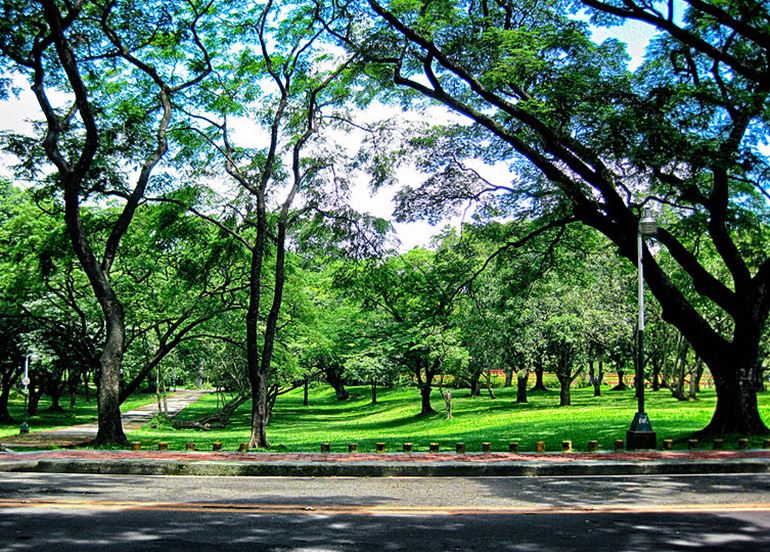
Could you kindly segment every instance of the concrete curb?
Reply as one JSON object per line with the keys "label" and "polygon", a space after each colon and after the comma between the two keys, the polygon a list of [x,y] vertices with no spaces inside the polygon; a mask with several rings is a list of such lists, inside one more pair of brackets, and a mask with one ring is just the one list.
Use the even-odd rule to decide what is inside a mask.
{"label": "concrete curb", "polygon": [[93,474],[212,476],[359,477],[511,477],[649,475],[743,474],[770,473],[770,461],[759,459],[707,460],[629,461],[606,461],[590,460],[559,463],[530,461],[524,462],[469,463],[465,462],[300,462],[266,462],[150,460],[102,460],[43,459],[24,461],[0,461],[0,472],[70,473]]}

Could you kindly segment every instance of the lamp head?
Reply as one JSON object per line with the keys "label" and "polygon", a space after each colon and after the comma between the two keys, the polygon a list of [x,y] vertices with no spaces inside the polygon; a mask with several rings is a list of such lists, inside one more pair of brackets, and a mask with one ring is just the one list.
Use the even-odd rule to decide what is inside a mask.
{"label": "lamp head", "polygon": [[654,236],[657,232],[657,226],[656,221],[653,217],[649,209],[645,209],[642,218],[639,222],[639,233],[643,236]]}

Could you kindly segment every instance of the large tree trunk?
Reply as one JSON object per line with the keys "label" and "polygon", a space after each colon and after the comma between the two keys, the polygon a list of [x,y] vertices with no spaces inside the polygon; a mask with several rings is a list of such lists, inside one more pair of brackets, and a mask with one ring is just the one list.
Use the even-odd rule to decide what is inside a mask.
{"label": "large tree trunk", "polygon": [[493,400],[497,398],[492,387],[492,381],[491,374],[489,371],[485,371],[484,376],[486,381],[486,385],[489,397],[489,398]]}
{"label": "large tree trunk", "polygon": [[51,396],[51,405],[48,409],[49,412],[58,413],[64,412],[64,408],[61,406],[60,402],[61,398],[61,394],[56,394]]}
{"label": "large tree trunk", "polygon": [[519,370],[517,373],[517,394],[516,403],[528,403],[527,394],[528,377],[529,375],[527,370]]}
{"label": "large tree trunk", "polygon": [[441,392],[445,403],[445,410],[447,419],[453,419],[452,408],[452,395],[450,391],[442,388]]}
{"label": "large tree trunk", "polygon": [[325,380],[331,385],[335,392],[336,399],[340,401],[348,400],[350,396],[348,392],[345,388],[342,376],[342,367],[324,360],[322,364]]}
{"label": "large tree trunk", "polygon": [[558,378],[560,385],[560,406],[571,406],[571,386],[572,378],[567,376],[567,377],[559,375]]}
{"label": "large tree trunk", "polygon": [[701,436],[709,436],[730,434],[751,435],[764,435],[770,432],[761,418],[758,407],[756,388],[754,382],[754,376],[759,367],[758,357],[749,353],[744,355],[734,355],[732,359],[725,359],[723,366],[728,367],[720,369],[715,366],[709,366],[713,376],[717,395],[717,403],[712,419],[706,427],[697,433]]}
{"label": "large tree trunk", "polygon": [[696,368],[693,374],[691,374],[690,387],[690,393],[692,399],[696,399],[698,394],[701,390],[700,385],[704,370],[704,363],[700,358],[697,363]]}
{"label": "large tree trunk", "polygon": [[22,366],[24,361],[22,355],[12,360],[4,366],[0,364],[0,423],[10,424],[17,423],[11,415],[8,408],[10,395],[14,383],[21,375],[23,370]]}
{"label": "large tree trunk", "polygon": [[43,391],[42,386],[30,385],[27,390],[28,394],[27,411],[27,415],[32,416],[37,416],[39,413],[39,404],[41,399],[43,395]]}
{"label": "large tree trunk", "polygon": [[504,374],[505,378],[504,383],[504,387],[510,387],[512,386],[513,374],[513,369],[509,367],[504,370]]}
{"label": "large tree trunk", "polygon": [[480,394],[481,389],[480,382],[481,372],[477,371],[472,373],[470,379],[470,397],[479,397],[481,393]]}
{"label": "large tree trunk", "polygon": [[100,360],[100,371],[97,392],[99,427],[95,441],[96,445],[115,444],[124,444],[129,443],[123,430],[120,408],[120,390],[121,372],[125,339],[125,330],[122,306],[113,295],[113,301],[109,301],[104,304],[103,308],[107,321],[107,339]]}
{"label": "large tree trunk", "polygon": [[80,374],[79,370],[70,369],[68,372],[67,383],[67,388],[69,396],[69,405],[70,409],[75,409],[77,402],[77,389],[79,382],[80,378]]}
{"label": "large tree trunk", "polygon": [[592,382],[594,390],[594,397],[598,397],[601,396],[601,388],[603,381],[604,374],[603,369],[603,361],[598,361],[598,371],[594,375]]}
{"label": "large tree trunk", "polygon": [[536,382],[533,388],[530,390],[531,392],[548,391],[547,387],[544,384],[543,379],[544,369],[544,365],[541,359],[536,359],[534,366],[534,369],[536,377]]}
{"label": "large tree trunk", "polygon": [[58,377],[52,379],[46,387],[46,391],[51,399],[51,405],[48,409],[49,412],[59,413],[64,411],[64,410],[60,403],[65,390],[64,370],[58,373]]}
{"label": "large tree trunk", "polygon": [[[286,227],[289,207],[299,182],[299,176],[295,174],[295,184],[293,190],[287,198],[282,208],[277,229],[273,295],[265,326],[261,357],[259,362],[255,379],[257,395],[257,399],[252,409],[252,433],[250,441],[251,445],[261,448],[269,448],[270,444],[267,438],[266,430],[277,393],[271,397],[269,390],[269,381],[275,341],[278,330],[278,321],[281,307],[285,281]],[[258,240],[259,258],[257,269],[257,287],[259,287],[259,278],[261,271],[262,257],[265,245],[266,225],[264,196],[259,198],[260,235],[262,241]],[[296,164],[297,157],[295,154],[295,173],[298,168]],[[254,312],[258,312],[259,301]]]}
{"label": "large tree trunk", "polygon": [[618,378],[618,384],[612,388],[612,391],[626,391],[630,388],[626,384],[624,380],[625,374],[625,370],[619,369],[616,371]]}
{"label": "large tree trunk", "polygon": [[430,382],[425,382],[427,383],[420,384],[419,388],[421,397],[421,410],[420,415],[426,415],[433,414],[436,412],[432,407],[430,398],[432,390],[432,386]]}
{"label": "large tree trunk", "polygon": [[757,392],[762,392],[766,391],[764,377],[765,373],[764,368],[756,372],[756,377],[755,384]]}
{"label": "large tree trunk", "polygon": [[268,397],[268,387],[266,379],[258,376],[257,381],[252,390],[251,434],[249,448],[269,448],[270,446],[266,431],[269,412]]}
{"label": "large tree trunk", "polygon": [[376,405],[377,401],[377,379],[373,377],[371,380],[371,403]]}
{"label": "large tree trunk", "polygon": [[[249,303],[246,315],[247,367],[251,391],[252,408],[251,413],[251,432],[249,448],[266,448],[270,446],[266,436],[265,421],[267,406],[267,383],[262,376],[260,369],[258,334],[259,311],[261,296],[261,272],[265,238],[265,230],[260,227],[258,231],[256,243],[253,248],[251,254],[249,292]],[[262,218],[258,214],[258,219]]]}
{"label": "large tree trunk", "polygon": [[661,379],[662,365],[660,361],[652,358],[653,375],[652,380],[652,391],[655,392],[659,391],[661,388]]}
{"label": "large tree trunk", "polygon": [[8,408],[11,385],[3,385],[0,391],[0,423],[5,424],[13,424],[17,421],[11,416]]}

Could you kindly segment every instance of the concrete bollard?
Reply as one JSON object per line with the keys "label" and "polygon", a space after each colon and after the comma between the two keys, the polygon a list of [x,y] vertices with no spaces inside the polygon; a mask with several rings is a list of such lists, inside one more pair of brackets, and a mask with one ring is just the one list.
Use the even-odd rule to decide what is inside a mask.
{"label": "concrete bollard", "polygon": [[673,448],[673,439],[668,438],[663,440],[663,449],[666,450],[672,450]]}
{"label": "concrete bollard", "polygon": [[245,453],[249,451],[249,447],[248,443],[240,443],[238,451],[239,452]]}
{"label": "concrete bollard", "polygon": [[740,438],[738,441],[738,448],[741,449],[746,449],[748,448],[749,442],[748,438]]}
{"label": "concrete bollard", "polygon": [[141,450],[141,442],[131,442],[131,450],[133,451],[137,451]]}
{"label": "concrete bollard", "polygon": [[158,450],[168,450],[168,443],[166,442],[158,442]]}
{"label": "concrete bollard", "polygon": [[724,439],[720,438],[716,438],[713,440],[712,447],[713,445],[713,450],[722,450],[724,447]]}
{"label": "concrete bollard", "polygon": [[596,440],[589,440],[588,443],[587,450],[592,453],[597,451],[598,449],[598,441]]}
{"label": "concrete bollard", "polygon": [[698,439],[688,439],[688,448],[689,450],[693,450],[697,448],[699,444],[699,443]]}
{"label": "concrete bollard", "polygon": [[482,452],[486,454],[491,453],[491,443],[489,442],[482,442]]}
{"label": "concrete bollard", "polygon": [[519,451],[519,442],[517,441],[511,441],[508,448],[509,452],[514,453],[518,453]]}
{"label": "concrete bollard", "polygon": [[456,443],[456,453],[460,453],[459,454],[465,453],[465,445],[463,442],[460,442]]}
{"label": "concrete bollard", "polygon": [[330,451],[330,446],[331,446],[329,442],[324,442],[320,444],[320,452],[325,453],[329,453]]}
{"label": "concrete bollard", "polygon": [[439,451],[439,443],[436,443],[434,442],[429,444],[429,452],[434,453],[440,452]]}
{"label": "concrete bollard", "polygon": [[538,453],[544,453],[545,451],[545,442],[543,441],[537,441],[535,445],[535,451]]}
{"label": "concrete bollard", "polygon": [[221,442],[217,441],[212,443],[212,450],[215,451],[221,451],[223,446]]}
{"label": "concrete bollard", "polygon": [[386,444],[383,442],[379,442],[375,444],[375,449],[377,453],[384,453],[386,448]]}
{"label": "concrete bollard", "polygon": [[402,448],[403,452],[407,453],[411,453],[413,450],[413,444],[408,442],[404,443]]}
{"label": "concrete bollard", "polygon": [[196,444],[193,442],[187,442],[185,445],[185,449],[188,451],[195,451],[196,449]]}
{"label": "concrete bollard", "polygon": [[562,452],[564,453],[568,453],[572,452],[573,448],[572,447],[572,441],[570,440],[563,440],[562,443]]}
{"label": "concrete bollard", "polygon": [[350,453],[354,453],[358,452],[358,444],[356,443],[349,443],[348,446],[348,452]]}
{"label": "concrete bollard", "polygon": [[615,451],[622,451],[624,448],[624,443],[623,439],[617,439],[614,441],[614,445]]}

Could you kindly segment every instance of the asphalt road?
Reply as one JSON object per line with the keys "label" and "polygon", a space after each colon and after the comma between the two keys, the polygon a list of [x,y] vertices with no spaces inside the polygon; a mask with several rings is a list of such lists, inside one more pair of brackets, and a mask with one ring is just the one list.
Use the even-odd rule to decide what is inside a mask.
{"label": "asphalt road", "polygon": [[260,550],[285,551],[390,550],[539,550],[610,550],[615,551],[712,550],[727,551],[770,550],[770,475],[546,478],[262,478],[155,477],[5,473],[0,482],[0,550]]}

